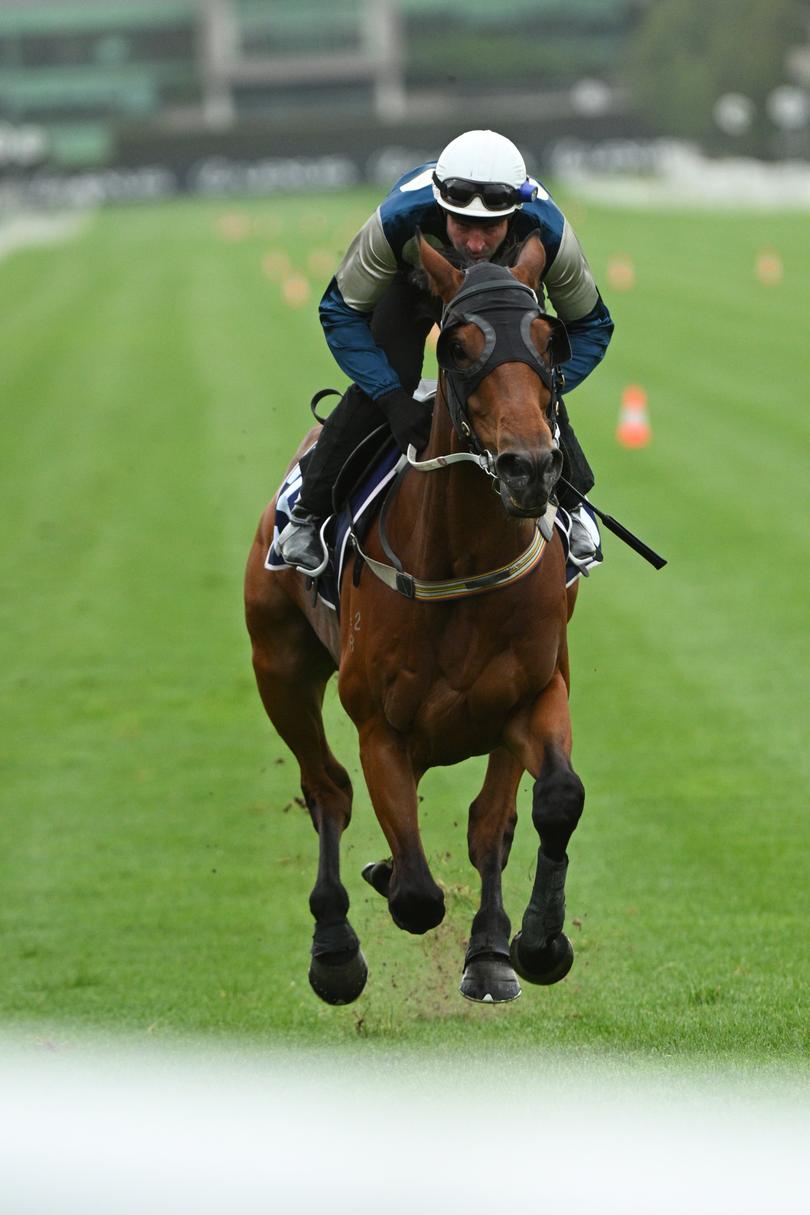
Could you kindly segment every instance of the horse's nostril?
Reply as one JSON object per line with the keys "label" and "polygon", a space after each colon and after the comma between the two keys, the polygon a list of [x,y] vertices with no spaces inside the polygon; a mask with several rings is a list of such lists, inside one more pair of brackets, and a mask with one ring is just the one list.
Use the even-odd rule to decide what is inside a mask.
{"label": "horse's nostril", "polygon": [[514,489],[547,482],[555,483],[562,469],[562,454],[557,448],[548,450],[535,457],[521,452],[504,452],[496,459],[496,471],[499,478]]}
{"label": "horse's nostril", "polygon": [[535,471],[535,466],[532,458],[521,453],[508,452],[500,454],[496,461],[496,470],[499,478],[512,485],[522,482],[526,483],[532,479]]}

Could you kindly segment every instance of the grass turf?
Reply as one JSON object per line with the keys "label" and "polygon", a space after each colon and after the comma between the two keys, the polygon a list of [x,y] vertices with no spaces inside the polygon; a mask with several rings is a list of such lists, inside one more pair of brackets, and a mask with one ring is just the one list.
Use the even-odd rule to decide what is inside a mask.
{"label": "grass turf", "polygon": [[[465,850],[465,811],[483,775],[482,760],[428,774],[422,786],[425,845],[448,896],[448,918],[436,933],[417,940],[399,932],[358,871],[386,851],[361,780],[353,730],[329,691],[329,735],[356,782],[355,817],[344,844],[344,873],[371,974],[366,993],[347,1010],[321,1006],[306,983],[316,839],[297,798],[297,767],[265,720],[254,688],[241,613],[241,572],[255,523],[308,419],[306,403],[315,388],[343,382],[321,338],[315,307],[322,284],[374,199],[358,192],[320,204],[293,198],[237,205],[190,203],[103,212],[80,240],[56,248],[22,251],[0,265],[8,312],[0,337],[4,387],[2,466],[3,682],[0,1018],[57,1035],[85,1026],[169,1039],[204,1033],[276,1043],[565,1048],[578,1052],[744,1061],[806,1060],[808,1046],[806,661],[808,417],[801,394],[810,363],[796,320],[805,310],[810,261],[804,216],[649,214],[601,210],[570,201],[570,210],[618,324],[606,363],[569,401],[578,432],[600,475],[594,498],[668,555],[671,565],[658,575],[609,536],[606,566],[584,585],[573,626],[575,763],[587,786],[586,813],[572,843],[567,916],[578,959],[567,982],[500,1009],[467,1005],[456,990],[477,887]],[[641,452],[621,449],[613,439],[622,387],[639,381],[649,393],[654,442]],[[536,843],[524,781],[521,820],[504,886],[515,924],[529,894]],[[753,274],[758,250],[770,243],[784,258],[784,280],[767,288]],[[634,258],[636,287],[611,292],[606,267],[617,252]]]}

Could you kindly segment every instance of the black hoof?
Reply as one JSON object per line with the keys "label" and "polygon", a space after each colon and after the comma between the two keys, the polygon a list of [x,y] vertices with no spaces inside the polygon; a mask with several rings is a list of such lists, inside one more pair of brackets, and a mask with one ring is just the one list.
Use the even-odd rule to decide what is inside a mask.
{"label": "black hoof", "polygon": [[476,1002],[491,1004],[514,1001],[522,994],[517,978],[508,958],[501,954],[484,953],[471,958],[466,963],[460,986],[460,992],[466,999]]}
{"label": "black hoof", "polygon": [[392,865],[390,861],[369,862],[362,870],[362,877],[381,895],[387,900],[392,872]]}
{"label": "black hoof", "polygon": [[309,981],[316,994],[327,1003],[335,1006],[349,1004],[358,998],[364,989],[369,971],[362,952],[359,948],[356,953],[347,960],[344,955],[337,962],[330,962],[328,953],[312,958],[309,973]]}
{"label": "black hoof", "polygon": [[511,962],[517,974],[528,982],[538,985],[551,985],[563,979],[571,969],[574,959],[574,950],[571,942],[564,933],[559,933],[544,947],[534,950],[524,949],[521,939],[522,934],[518,932],[512,940],[510,951]]}

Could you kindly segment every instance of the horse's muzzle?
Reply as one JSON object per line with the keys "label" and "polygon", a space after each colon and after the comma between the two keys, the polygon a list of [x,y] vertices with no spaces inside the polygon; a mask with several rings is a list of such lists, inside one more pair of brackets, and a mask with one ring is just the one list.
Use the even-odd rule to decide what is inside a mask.
{"label": "horse's muzzle", "polygon": [[563,460],[561,451],[555,447],[534,455],[524,452],[507,451],[499,454],[495,462],[495,472],[500,485],[500,494],[506,511],[511,515],[523,517],[538,517],[545,512],[549,499],[561,473]]}

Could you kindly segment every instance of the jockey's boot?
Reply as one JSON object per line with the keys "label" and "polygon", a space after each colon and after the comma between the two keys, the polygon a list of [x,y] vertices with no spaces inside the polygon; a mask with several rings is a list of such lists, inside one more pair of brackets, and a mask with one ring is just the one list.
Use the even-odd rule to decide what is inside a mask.
{"label": "jockey's boot", "polygon": [[569,511],[570,518],[569,559],[581,569],[582,574],[587,576],[589,572],[587,566],[595,561],[601,560],[599,533],[593,520],[582,505]]}
{"label": "jockey's boot", "polygon": [[296,505],[291,513],[289,522],[280,534],[278,544],[279,553],[287,564],[312,577],[317,577],[323,572],[328,562],[328,555],[321,537],[322,520]]}
{"label": "jockey's boot", "polygon": [[278,550],[285,563],[314,578],[325,570],[328,559],[320,533],[324,521],[333,511],[333,487],[347,459],[358,445],[383,419],[379,409],[356,385],[352,385],[326,420],[315,445],[302,459],[301,466],[303,477],[299,498],[290,515],[290,521],[279,536]]}

